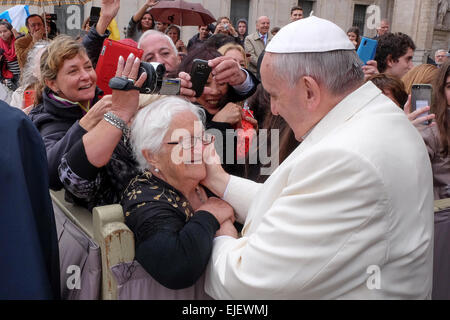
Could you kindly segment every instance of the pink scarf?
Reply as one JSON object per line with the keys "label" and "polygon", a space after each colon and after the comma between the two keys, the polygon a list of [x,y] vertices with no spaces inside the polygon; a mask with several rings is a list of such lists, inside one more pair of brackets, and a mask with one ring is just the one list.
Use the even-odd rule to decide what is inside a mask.
{"label": "pink scarf", "polygon": [[[7,61],[12,62],[10,61],[14,61],[18,58],[17,57],[15,53],[15,38],[13,34],[11,40],[11,42],[9,46],[3,39],[0,39],[0,48],[4,50],[3,55]],[[6,62],[2,64],[2,67],[0,71],[3,77],[7,79],[9,79],[13,78],[13,73],[9,70],[8,69],[7,64]]]}
{"label": "pink scarf", "polygon": [[6,59],[8,62],[14,61],[17,59],[15,51],[15,38],[12,34],[10,46],[2,39],[0,39],[0,48],[4,50],[3,55]]}

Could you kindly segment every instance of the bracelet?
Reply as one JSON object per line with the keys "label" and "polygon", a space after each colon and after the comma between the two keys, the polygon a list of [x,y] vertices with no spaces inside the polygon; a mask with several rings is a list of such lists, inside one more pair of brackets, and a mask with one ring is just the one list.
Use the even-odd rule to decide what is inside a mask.
{"label": "bracelet", "polygon": [[122,131],[125,136],[128,137],[129,135],[129,129],[125,121],[120,118],[115,114],[112,112],[110,111],[104,114],[104,120]]}

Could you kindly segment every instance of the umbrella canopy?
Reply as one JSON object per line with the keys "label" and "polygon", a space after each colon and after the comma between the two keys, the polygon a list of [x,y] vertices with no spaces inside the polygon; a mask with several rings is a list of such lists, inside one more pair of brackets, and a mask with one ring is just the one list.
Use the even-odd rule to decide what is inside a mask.
{"label": "umbrella canopy", "polygon": [[91,1],[92,0],[0,0],[0,5],[28,5],[41,6],[39,7],[46,6],[60,5],[77,4],[84,4]]}
{"label": "umbrella canopy", "polygon": [[173,1],[161,1],[150,10],[150,12],[156,21],[165,22],[182,26],[194,26],[207,25],[216,21],[216,20],[211,12],[203,7],[200,3],[192,3],[181,0],[177,0]]}

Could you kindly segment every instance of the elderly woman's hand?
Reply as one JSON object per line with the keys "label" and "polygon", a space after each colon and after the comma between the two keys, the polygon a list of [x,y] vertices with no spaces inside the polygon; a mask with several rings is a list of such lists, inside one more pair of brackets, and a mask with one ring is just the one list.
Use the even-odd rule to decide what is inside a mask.
{"label": "elderly woman's hand", "polygon": [[[139,90],[133,90],[126,91],[122,90],[112,90],[112,111],[124,121],[129,122],[138,110],[139,100]],[[144,83],[147,77],[145,72],[141,75],[137,81],[136,80],[138,74],[141,61],[132,54],[130,54],[125,64],[123,57],[120,57],[117,69],[116,76],[126,78],[135,82],[134,87],[140,88]]]}
{"label": "elderly woman's hand", "polygon": [[213,117],[213,121],[218,122],[222,122],[232,124],[230,125],[240,124],[240,123],[242,119],[242,109],[239,105],[230,102]]}
{"label": "elderly woman's hand", "polygon": [[[413,112],[411,112],[411,95],[409,95],[408,99],[404,107],[404,111],[408,118],[416,128],[423,127],[429,120],[430,122],[431,123],[427,126],[432,126],[436,123],[431,121],[435,118],[435,114],[429,114],[427,113],[431,110],[429,106],[416,110]],[[424,116],[420,116],[424,114],[426,115]]]}
{"label": "elderly woman's hand", "polygon": [[377,66],[377,61],[373,60],[371,60],[367,62],[366,65],[362,66],[362,69],[364,73],[365,77],[365,82],[371,76],[379,73]]}
{"label": "elderly woman's hand", "polygon": [[89,110],[87,114],[80,119],[79,125],[87,131],[89,131],[95,127],[103,118],[105,113],[111,110],[112,104],[112,95],[106,95],[100,100]]}
{"label": "elderly woman's hand", "polygon": [[199,211],[207,211],[212,214],[216,218],[220,225],[221,224],[225,222],[225,221],[230,219],[234,219],[234,211],[232,207],[226,202],[218,198],[212,197],[211,197],[203,204],[196,210]]}

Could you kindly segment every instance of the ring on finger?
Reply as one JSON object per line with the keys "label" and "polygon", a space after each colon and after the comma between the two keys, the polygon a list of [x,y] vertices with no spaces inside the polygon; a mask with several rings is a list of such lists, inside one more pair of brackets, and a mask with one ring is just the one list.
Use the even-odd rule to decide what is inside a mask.
{"label": "ring on finger", "polygon": [[135,84],[135,80],[130,78],[127,78],[127,80],[133,83],[133,86]]}

